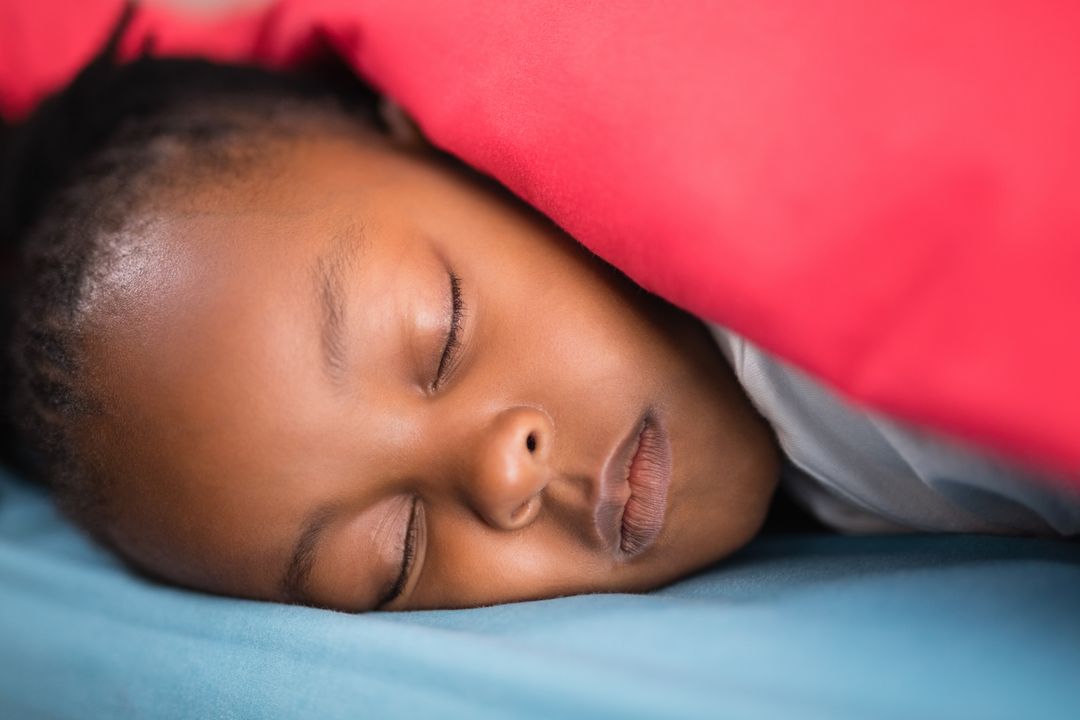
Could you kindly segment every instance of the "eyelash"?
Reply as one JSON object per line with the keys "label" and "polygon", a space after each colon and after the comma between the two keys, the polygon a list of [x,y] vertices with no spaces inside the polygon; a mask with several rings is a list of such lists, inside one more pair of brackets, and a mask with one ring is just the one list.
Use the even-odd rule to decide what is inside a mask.
{"label": "eyelash", "polygon": [[379,607],[384,607],[397,599],[402,593],[408,581],[416,550],[416,541],[418,533],[418,506],[419,498],[415,497],[412,502],[409,521],[406,532],[401,570],[386,598],[379,603]]}
{"label": "eyelash", "polygon": [[453,364],[461,345],[460,336],[462,328],[464,311],[464,303],[461,291],[461,284],[460,279],[453,271],[449,271],[452,306],[450,326],[444,348],[439,361],[435,377],[432,386],[432,390],[438,390],[444,380],[447,373],[453,369]]}

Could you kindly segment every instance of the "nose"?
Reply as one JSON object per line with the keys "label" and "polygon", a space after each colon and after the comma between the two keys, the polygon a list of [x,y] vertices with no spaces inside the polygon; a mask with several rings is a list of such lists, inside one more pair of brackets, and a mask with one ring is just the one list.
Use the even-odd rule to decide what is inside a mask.
{"label": "nose", "polygon": [[476,449],[475,461],[472,465],[472,477],[466,478],[470,499],[477,512],[493,527],[508,530],[520,529],[531,523],[539,513],[542,501],[540,495],[550,477],[548,462],[553,438],[553,425],[549,416],[540,410],[526,407],[513,407],[500,412],[481,433]]}

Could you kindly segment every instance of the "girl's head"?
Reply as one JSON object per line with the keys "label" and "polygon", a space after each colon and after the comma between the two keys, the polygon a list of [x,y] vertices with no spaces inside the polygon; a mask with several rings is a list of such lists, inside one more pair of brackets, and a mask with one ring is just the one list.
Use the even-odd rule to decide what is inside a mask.
{"label": "girl's head", "polygon": [[[86,137],[85,147],[67,151],[65,174],[39,169],[49,193],[23,191],[13,233],[25,236],[24,290],[13,335],[11,371],[16,414],[67,512],[136,567],[171,582],[213,592],[350,610],[466,606],[584,592],[645,590],[661,585],[719,559],[747,541],[760,525],[778,473],[775,447],[701,323],[636,287],[499,188],[381,126],[367,100],[343,105],[341,92],[305,81],[188,61],[140,61],[119,69],[103,58],[29,127],[40,129],[19,147],[23,158],[40,157],[32,147]],[[57,107],[86,97],[123,121],[60,129]]]}

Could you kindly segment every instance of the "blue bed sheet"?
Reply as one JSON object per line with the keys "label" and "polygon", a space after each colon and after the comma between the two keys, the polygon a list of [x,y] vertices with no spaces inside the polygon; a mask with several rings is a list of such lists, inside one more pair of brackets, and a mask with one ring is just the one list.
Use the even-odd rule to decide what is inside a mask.
{"label": "blue bed sheet", "polygon": [[651,595],[593,595],[451,612],[377,613],[362,616],[197,595],[132,577],[63,522],[40,492],[0,478],[0,718],[501,718],[702,717],[761,718],[1074,718],[1080,710],[1080,544],[985,537],[903,536],[868,538],[813,536],[762,538],[732,560]]}

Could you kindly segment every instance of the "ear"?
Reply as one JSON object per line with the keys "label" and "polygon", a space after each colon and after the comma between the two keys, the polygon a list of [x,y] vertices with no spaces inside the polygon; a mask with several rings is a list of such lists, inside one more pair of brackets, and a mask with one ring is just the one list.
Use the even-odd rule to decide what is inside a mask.
{"label": "ear", "polygon": [[380,116],[387,127],[389,136],[394,144],[409,149],[424,150],[432,147],[408,112],[389,97],[384,96],[379,100],[378,111]]}

